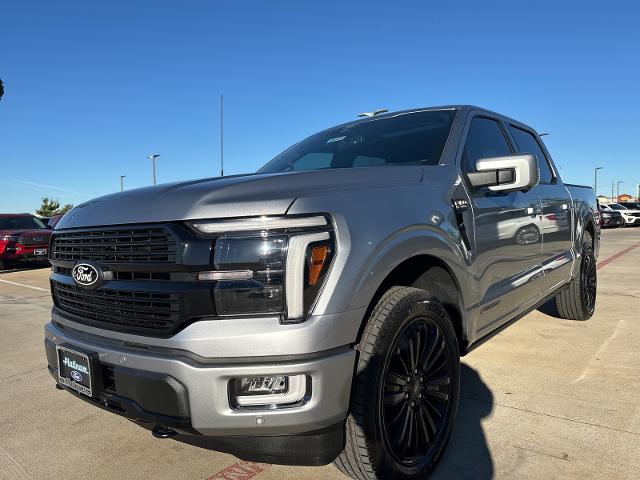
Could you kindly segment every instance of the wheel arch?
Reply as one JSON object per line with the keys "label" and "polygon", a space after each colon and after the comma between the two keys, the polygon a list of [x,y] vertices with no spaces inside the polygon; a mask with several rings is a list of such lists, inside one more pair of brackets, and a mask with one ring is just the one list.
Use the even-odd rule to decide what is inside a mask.
{"label": "wheel arch", "polygon": [[404,260],[393,268],[384,278],[375,291],[367,307],[358,332],[357,342],[359,342],[368,319],[376,305],[385,292],[394,286],[412,286],[430,291],[442,303],[452,322],[458,342],[460,352],[464,352],[467,338],[466,321],[462,286],[452,267],[445,261],[439,257],[429,254],[417,254]]}

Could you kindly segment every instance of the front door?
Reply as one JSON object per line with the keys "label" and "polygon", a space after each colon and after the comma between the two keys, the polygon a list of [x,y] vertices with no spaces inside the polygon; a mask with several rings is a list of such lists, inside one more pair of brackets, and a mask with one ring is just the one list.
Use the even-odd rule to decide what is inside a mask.
{"label": "front door", "polygon": [[[541,221],[542,206],[536,190],[509,192],[494,192],[486,188],[469,188],[469,195],[474,216],[473,235],[473,253],[474,259],[471,270],[479,290],[480,301],[478,306],[480,310],[476,326],[478,336],[482,336],[514,316],[518,310],[531,303],[539,297],[541,284],[542,228]],[[508,140],[504,130],[505,126],[497,119],[484,116],[476,116],[471,119],[462,156],[461,167],[463,175],[474,170],[478,159],[514,154],[514,150]]]}

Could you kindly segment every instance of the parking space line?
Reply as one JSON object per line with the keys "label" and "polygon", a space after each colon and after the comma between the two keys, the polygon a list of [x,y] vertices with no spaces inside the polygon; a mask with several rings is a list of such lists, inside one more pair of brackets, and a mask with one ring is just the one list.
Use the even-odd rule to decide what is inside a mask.
{"label": "parking space line", "polygon": [[597,269],[601,269],[602,268],[613,261],[617,259],[636,248],[640,247],[640,243],[638,243],[621,251],[605,259],[597,264]]}
{"label": "parking space line", "polygon": [[28,285],[10,281],[6,280],[0,279],[0,283],[4,283],[23,287],[32,289],[40,291],[48,292],[51,290],[47,289]]}
{"label": "parking space line", "polygon": [[266,470],[271,466],[270,464],[258,463],[243,461],[239,461],[208,477],[208,480],[248,480],[254,477],[260,473]]}

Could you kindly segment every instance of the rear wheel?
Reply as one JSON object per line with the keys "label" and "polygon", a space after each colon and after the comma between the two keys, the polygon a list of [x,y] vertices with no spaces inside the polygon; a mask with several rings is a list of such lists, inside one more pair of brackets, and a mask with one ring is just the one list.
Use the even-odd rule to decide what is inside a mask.
{"label": "rear wheel", "polygon": [[555,298],[557,310],[560,316],[565,319],[582,320],[588,320],[593,314],[595,310],[597,291],[597,278],[596,259],[593,247],[592,235],[588,232],[585,232],[583,242],[581,255],[579,272],[570,282],[567,288],[558,294]]}
{"label": "rear wheel", "polygon": [[450,436],[457,408],[459,392],[459,358],[458,345],[452,324],[443,306],[427,291],[409,287],[393,287],[381,298],[368,321],[358,348],[359,356],[351,403],[351,408],[346,427],[346,447],[334,463],[345,474],[359,480],[396,479],[415,479],[424,478],[433,471],[443,452]]}

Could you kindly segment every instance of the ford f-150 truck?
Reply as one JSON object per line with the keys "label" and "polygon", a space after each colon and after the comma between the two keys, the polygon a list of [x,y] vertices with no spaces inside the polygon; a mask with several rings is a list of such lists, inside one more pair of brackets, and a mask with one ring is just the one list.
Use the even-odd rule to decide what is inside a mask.
{"label": "ford f-150 truck", "polygon": [[288,148],[256,173],[162,185],[105,196],[77,206],[56,226],[51,243],[53,318],[44,331],[48,364],[57,386],[90,403],[148,427],[156,437],[169,437],[235,454],[242,459],[283,464],[316,465],[334,462],[341,471],[357,479],[422,479],[436,467],[451,434],[459,398],[460,356],[547,301],[555,302],[559,317],[584,321],[593,315],[596,298],[596,260],[600,234],[594,190],[564,183],[538,134],[523,123],[471,105],[420,109],[371,116],[322,131]]}
{"label": "ford f-150 truck", "polygon": [[31,214],[0,214],[0,270],[11,267],[17,264],[23,264],[29,262],[38,262],[47,263],[48,249],[51,232],[44,223]]}

